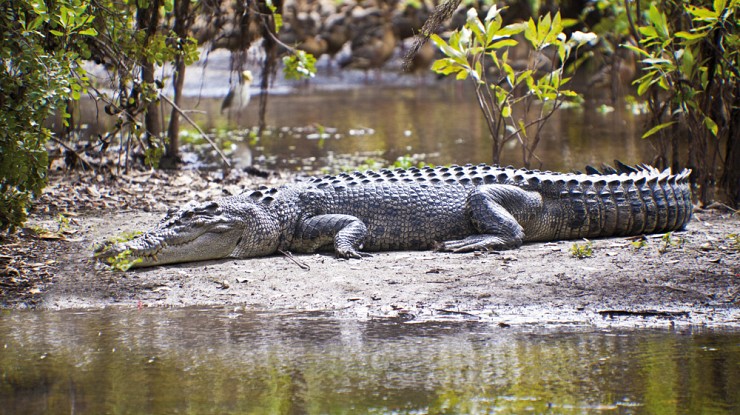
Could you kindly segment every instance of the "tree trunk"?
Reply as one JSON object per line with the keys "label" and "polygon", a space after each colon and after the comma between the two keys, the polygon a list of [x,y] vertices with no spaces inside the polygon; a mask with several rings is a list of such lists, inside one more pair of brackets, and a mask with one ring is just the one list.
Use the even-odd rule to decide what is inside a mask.
{"label": "tree trunk", "polygon": [[740,83],[735,87],[734,102],[732,108],[729,125],[729,130],[726,145],[726,155],[723,172],[720,183],[728,200],[732,207],[736,209],[740,208]]}
{"label": "tree trunk", "polygon": [[[166,145],[165,154],[160,162],[160,167],[165,168],[175,168],[180,161],[179,150],[179,137],[180,115],[177,109],[181,108],[182,92],[186,70],[185,61],[183,55],[178,55],[175,60],[175,70],[173,75],[174,103],[176,108],[172,108],[167,134],[168,134],[168,141]],[[190,16],[190,0],[176,0],[174,10],[175,18],[173,31],[180,42],[186,41],[191,21]]]}
{"label": "tree trunk", "polygon": [[[160,18],[159,12],[160,4],[160,0],[152,0],[148,7],[144,8],[138,8],[136,18],[138,29],[146,32],[144,44],[147,45],[151,37],[156,33]],[[158,102],[152,102],[148,104],[145,114],[144,121],[145,131],[144,142],[149,149],[153,148],[157,145],[156,139],[161,136],[162,130],[160,109]],[[143,61],[141,64],[141,75],[142,87],[154,86],[155,82],[155,68],[153,62]]]}
{"label": "tree trunk", "polygon": [[[265,22],[262,27],[262,32],[263,46],[265,53],[265,57],[263,63],[260,88],[258,136],[261,136],[266,127],[266,113],[269,90],[269,86],[277,71],[278,51],[278,45],[275,39],[277,35],[275,28],[275,22],[272,16],[272,12],[267,6],[267,2],[261,1],[258,4],[260,13],[264,16]],[[272,2],[275,9],[275,13],[281,14],[283,7],[283,0],[277,0]]]}

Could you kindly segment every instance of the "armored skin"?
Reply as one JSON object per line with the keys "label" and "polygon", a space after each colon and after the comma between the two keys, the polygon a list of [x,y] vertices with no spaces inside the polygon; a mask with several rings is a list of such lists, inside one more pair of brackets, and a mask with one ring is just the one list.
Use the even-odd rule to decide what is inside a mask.
{"label": "armored skin", "polygon": [[124,252],[141,259],[135,266],[148,266],[223,258],[245,258],[269,255],[281,250],[306,253],[332,249],[341,258],[360,258],[363,251],[412,250],[436,249],[442,251],[462,252],[513,249],[525,242],[661,233],[682,229],[691,218],[692,207],[688,169],[674,175],[670,170],[660,171],[650,166],[629,167],[619,163],[619,171],[609,168],[602,173],[588,166],[586,174],[545,172],[481,165],[366,171],[319,177],[277,188],[267,188],[203,203],[191,202],[179,209],[174,209],[153,229],[127,242],[103,244],[95,250],[98,258],[107,259]]}

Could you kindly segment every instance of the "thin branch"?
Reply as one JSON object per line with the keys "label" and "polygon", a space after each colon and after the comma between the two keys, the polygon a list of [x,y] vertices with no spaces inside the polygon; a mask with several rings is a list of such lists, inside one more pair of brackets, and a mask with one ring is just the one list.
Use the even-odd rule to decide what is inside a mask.
{"label": "thin branch", "polygon": [[201,135],[212,147],[219,155],[225,163],[227,167],[231,167],[230,163],[222,151],[218,147],[214,141],[197,125],[191,118],[170,99],[166,96],[160,93],[160,98],[164,100],[172,106],[175,111],[179,114],[191,125],[198,131]]}
{"label": "thin branch", "polygon": [[91,170],[95,170],[93,166],[88,162],[72,148],[67,144],[60,139],[53,135],[52,134],[51,139],[68,151],[72,153],[76,156],[76,158],[82,162],[84,166]]}
{"label": "thin branch", "polygon": [[[631,0],[624,0],[625,12],[628,20],[630,33],[635,41],[638,45],[641,38],[637,30],[631,14],[629,4]],[[638,14],[639,12],[639,1],[636,3],[638,4],[637,8]]]}

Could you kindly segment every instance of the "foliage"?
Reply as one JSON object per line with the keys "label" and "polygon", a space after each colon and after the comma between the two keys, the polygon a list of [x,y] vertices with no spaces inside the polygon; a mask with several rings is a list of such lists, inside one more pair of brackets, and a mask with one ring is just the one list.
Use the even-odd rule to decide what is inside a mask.
{"label": "foliage", "polygon": [[624,45],[640,56],[644,74],[635,82],[638,94],[646,96],[653,118],[652,125],[642,137],[657,136],[672,151],[670,164],[668,154],[662,154],[662,164],[679,168],[679,137],[682,133],[688,142],[686,159],[688,166],[694,170],[693,178],[699,187],[699,200],[706,205],[714,199],[713,192],[717,179],[721,175],[725,191],[734,205],[740,202],[740,94],[740,26],[737,20],[740,4],[738,0],[716,0],[710,1],[683,2],[665,1],[652,4],[636,21],[645,21],[633,30],[639,41],[639,46]]}
{"label": "foliage", "polygon": [[683,238],[673,236],[672,232],[668,232],[661,237],[661,244],[658,250],[661,254],[666,252],[672,247],[681,247],[684,242]]}
{"label": "foliage", "polygon": [[732,246],[736,251],[740,251],[740,234],[738,233],[732,233],[734,234],[729,234],[727,237],[730,242]]}
{"label": "foliage", "polygon": [[107,264],[115,271],[125,272],[138,263],[142,262],[144,259],[137,257],[132,257],[133,254],[131,250],[125,250],[114,256],[106,259]]}
{"label": "foliage", "polygon": [[584,244],[580,244],[576,242],[571,246],[570,251],[573,256],[579,259],[589,258],[593,256],[593,246],[592,242],[587,240]]}
{"label": "foliage", "polygon": [[[4,40],[0,48],[3,64],[0,70],[0,125],[4,126],[0,136],[0,230],[12,229],[24,222],[29,201],[44,188],[48,162],[45,144],[50,139],[60,140],[65,137],[55,137],[43,124],[52,114],[61,113],[66,133],[71,137],[75,124],[67,110],[69,103],[89,94],[104,107],[106,113],[117,118],[114,127],[84,146],[102,153],[111,148],[118,148],[126,168],[135,155],[141,155],[146,165],[156,166],[166,149],[177,151],[176,143],[163,132],[163,117],[159,114],[161,98],[173,106],[173,119],[181,113],[176,103],[161,95],[164,85],[163,75],[155,74],[154,68],[173,64],[181,78],[184,68],[200,59],[197,41],[188,34],[196,13],[206,13],[200,3],[187,0],[61,0],[52,2],[20,0],[0,3],[0,32]],[[315,72],[313,56],[301,53],[288,60],[287,75],[311,76]],[[82,64],[85,59],[106,65],[109,77],[107,85],[91,85]],[[270,17],[279,28],[282,3],[268,2]],[[244,11],[259,19],[269,18],[255,9]],[[178,130],[180,124],[173,122],[168,128]]]}
{"label": "foliage", "polygon": [[313,78],[316,73],[315,65],[316,61],[315,57],[311,54],[297,49],[293,49],[291,54],[283,57],[284,71],[284,75],[286,79],[302,79]]}
{"label": "foliage", "polygon": [[[536,21],[530,18],[528,22],[504,25],[500,10],[493,4],[482,22],[475,9],[469,9],[465,26],[454,32],[447,41],[434,33],[429,37],[440,48],[445,57],[436,61],[431,68],[436,72],[445,75],[454,75],[459,80],[471,79],[475,83],[477,101],[487,123],[493,142],[493,162],[499,163],[504,144],[515,139],[522,145],[522,160],[525,166],[529,166],[539,141],[542,128],[551,115],[566,102],[579,102],[580,95],[564,87],[571,79],[566,76],[566,63],[576,49],[585,43],[595,40],[595,35],[575,32],[568,41],[563,29],[575,22],[562,20],[558,12],[553,17],[549,13]],[[526,68],[517,70],[509,52],[520,45],[517,34],[523,34],[531,51]],[[534,120],[527,119],[534,102],[542,104]],[[523,107],[523,115],[517,116],[515,109],[518,105]],[[535,62],[548,61],[539,67]]]}
{"label": "foliage", "polygon": [[648,242],[646,238],[642,235],[640,238],[630,243],[636,249],[641,249],[647,246],[648,246]]}
{"label": "foliage", "polygon": [[45,185],[48,161],[45,144],[51,137],[51,133],[42,123],[55,111],[61,111],[65,120],[69,118],[65,105],[69,99],[78,100],[89,81],[81,65],[81,60],[90,57],[90,51],[86,43],[89,37],[97,34],[88,11],[90,4],[85,0],[62,0],[49,3],[20,0],[16,2],[0,2],[0,35],[4,39],[0,47],[0,57],[2,64],[0,71],[0,123],[3,127],[0,131],[0,230],[11,230],[23,223],[31,198],[39,193]]}
{"label": "foliage", "polygon": [[[141,257],[133,257],[133,252],[130,250],[125,250],[113,256],[105,258],[105,262],[114,270],[124,272],[143,260]],[[116,237],[110,238],[98,249],[96,249],[96,252],[103,253],[107,251],[116,244],[127,242],[142,234],[141,230],[140,231],[125,232]]]}
{"label": "foliage", "polygon": [[406,155],[398,157],[391,167],[396,168],[407,169],[415,167],[420,168],[430,165],[418,159],[417,157],[406,154]]}

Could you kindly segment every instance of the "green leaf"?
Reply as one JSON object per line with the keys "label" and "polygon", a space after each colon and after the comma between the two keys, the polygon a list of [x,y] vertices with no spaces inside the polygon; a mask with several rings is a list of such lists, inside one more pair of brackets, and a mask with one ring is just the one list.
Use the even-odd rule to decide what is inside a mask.
{"label": "green leaf", "polygon": [[531,70],[527,70],[523,72],[519,74],[519,75],[516,79],[516,85],[519,85],[522,81],[532,77],[533,71]]}
{"label": "green leaf", "polygon": [[563,28],[562,20],[561,17],[560,12],[556,12],[552,22],[549,26],[549,31],[551,34],[551,36],[557,37],[557,34],[561,32]]}
{"label": "green leaf", "polygon": [[467,18],[467,22],[466,26],[472,31],[479,43],[485,43],[485,36],[486,30],[482,23],[478,17],[477,12],[475,12],[475,8],[470,8],[468,12]]}
{"label": "green leaf", "polygon": [[647,52],[635,46],[628,44],[620,44],[620,47],[622,47],[632,51],[638,54],[646,57],[650,57],[651,55]]}
{"label": "green leaf", "polygon": [[641,139],[642,138],[644,139],[653,135],[659,131],[668,127],[676,123],[676,121],[671,121],[669,122],[663,123],[656,126],[655,126],[642,135]]}
{"label": "green leaf", "polygon": [[488,45],[494,40],[506,36],[501,36],[498,32],[501,27],[502,21],[501,19],[496,19],[493,21],[487,21],[485,31],[486,29],[486,35],[485,44]]}
{"label": "green leaf", "polygon": [[490,45],[490,48],[495,50],[498,49],[505,47],[510,47],[517,46],[518,44],[517,40],[511,39],[503,39],[505,40],[500,40]]}
{"label": "green leaf", "polygon": [[440,48],[444,45],[448,45],[447,44],[444,39],[442,39],[439,35],[435,34],[432,34],[429,38],[432,42],[433,44],[439,48]]}
{"label": "green leaf", "polygon": [[668,39],[670,36],[669,32],[669,28],[665,14],[660,11],[657,7],[655,3],[652,3],[647,13],[648,19],[659,35],[661,39]]}
{"label": "green leaf", "polygon": [[573,98],[578,97],[578,93],[572,90],[560,90],[560,93],[565,96],[571,98]]}
{"label": "green leaf", "polygon": [[506,74],[506,78],[510,85],[512,86],[516,85],[513,83],[516,81],[516,77],[515,73],[513,69],[508,63],[504,62],[503,61],[502,68]]}
{"label": "green leaf", "polygon": [[695,61],[694,54],[690,48],[683,49],[683,53],[679,61],[679,65],[681,70],[685,76],[691,77],[695,71]]}
{"label": "green leaf", "polygon": [[537,42],[537,26],[531,17],[528,22],[524,31],[524,35],[527,40],[536,48]]}
{"label": "green leaf", "polygon": [[565,18],[563,18],[561,23],[563,28],[566,28],[574,26],[578,24],[580,24],[581,21],[579,19]]}
{"label": "green leaf", "polygon": [[518,23],[513,23],[505,26],[496,32],[497,36],[509,36],[521,33],[521,32],[526,31],[529,27],[529,22],[520,22]]}
{"label": "green leaf", "polygon": [[283,57],[283,62],[285,66],[284,75],[287,79],[306,79],[314,77],[316,72],[315,64],[316,60],[312,54],[304,52],[305,51],[296,50],[293,54]]}
{"label": "green leaf", "polygon": [[283,18],[281,14],[279,13],[273,13],[274,20],[275,26],[275,33],[279,33],[283,25]]}
{"label": "green leaf", "polygon": [[658,37],[657,32],[654,27],[650,26],[642,26],[638,28],[638,30],[644,37],[649,38],[647,39]]}
{"label": "green leaf", "polygon": [[707,35],[704,33],[692,33],[684,31],[680,31],[675,33],[676,37],[685,39],[690,40],[695,40],[704,38]]}
{"label": "green leaf", "polygon": [[670,89],[669,83],[666,77],[664,76],[662,76],[658,78],[658,84],[662,89],[666,90],[666,91]]}
{"label": "green leaf", "polygon": [[657,78],[654,78],[658,71],[651,71],[650,73],[642,77],[635,81],[638,86],[637,92],[640,96],[644,94],[656,81],[657,83]]}
{"label": "green leaf", "polygon": [[91,36],[97,36],[98,34],[97,30],[95,28],[89,27],[91,28],[88,28],[79,32],[80,35]]}
{"label": "green leaf", "polygon": [[473,72],[473,76],[474,76],[476,80],[480,80],[482,75],[483,71],[482,65],[480,61],[476,61],[475,63],[475,67]]}
{"label": "green leaf", "polygon": [[707,21],[712,21],[718,18],[721,11],[713,11],[703,8],[692,5],[689,5],[684,9],[693,16],[694,16],[694,20]]}
{"label": "green leaf", "polygon": [[713,3],[713,8],[715,12],[716,12],[718,16],[724,10],[726,6],[726,0],[714,0]]}
{"label": "green leaf", "polygon": [[704,118],[704,123],[705,125],[716,138],[718,131],[718,125],[708,116]]}
{"label": "green leaf", "polygon": [[551,29],[552,25],[552,18],[549,12],[544,17],[540,18],[540,19],[537,25],[537,41],[540,46],[546,42],[547,36]]}
{"label": "green leaf", "polygon": [[432,70],[437,73],[444,75],[449,75],[465,69],[452,59],[448,58],[444,58],[438,60],[434,62],[432,66]]}
{"label": "green leaf", "polygon": [[486,16],[484,20],[488,22],[498,17],[501,11],[501,9],[499,9],[495,3],[494,3],[489,9]]}
{"label": "green leaf", "polygon": [[671,61],[667,59],[663,58],[646,58],[648,59],[643,59],[642,62],[647,65],[651,66],[670,65]]}

